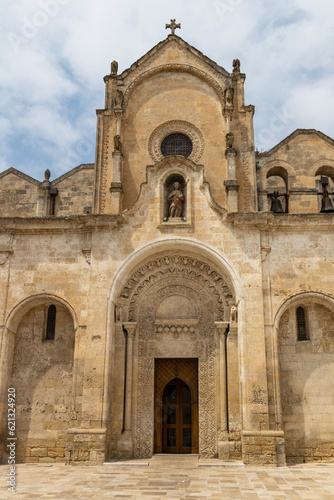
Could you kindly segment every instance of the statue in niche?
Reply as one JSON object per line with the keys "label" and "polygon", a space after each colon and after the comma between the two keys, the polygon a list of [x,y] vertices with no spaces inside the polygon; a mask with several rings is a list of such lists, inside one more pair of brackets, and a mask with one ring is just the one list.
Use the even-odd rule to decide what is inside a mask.
{"label": "statue in niche", "polygon": [[234,89],[230,87],[225,90],[225,101],[227,106],[233,106],[233,101]]}
{"label": "statue in niche", "polygon": [[120,139],[120,135],[115,135],[114,138],[114,151],[116,151],[121,152],[122,150],[122,144]]}
{"label": "statue in niche", "polygon": [[114,108],[119,109],[121,109],[123,105],[124,96],[122,91],[118,89],[116,95],[115,99]]}
{"label": "statue in niche", "polygon": [[232,132],[228,132],[226,135],[226,148],[228,149],[233,148],[234,138],[234,134]]}
{"label": "statue in niche", "polygon": [[233,73],[235,74],[240,73],[240,60],[238,59],[234,59],[233,62]]}
{"label": "statue in niche", "polygon": [[182,204],[184,197],[184,196],[181,190],[181,186],[178,182],[174,182],[173,185],[173,189],[171,192],[168,197],[168,201],[170,202],[169,211],[169,216],[172,218],[176,217],[180,217],[182,212]]}
{"label": "statue in niche", "polygon": [[111,74],[113,75],[117,75],[118,69],[118,65],[117,61],[113,60],[115,61],[112,61],[111,66]]}

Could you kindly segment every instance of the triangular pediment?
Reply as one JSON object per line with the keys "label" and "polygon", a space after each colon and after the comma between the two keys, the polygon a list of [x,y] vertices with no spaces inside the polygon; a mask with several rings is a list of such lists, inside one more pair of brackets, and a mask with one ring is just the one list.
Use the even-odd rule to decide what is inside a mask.
{"label": "triangular pediment", "polygon": [[5,177],[9,175],[14,175],[19,178],[23,179],[23,180],[35,185],[38,186],[42,183],[41,182],[18,170],[13,167],[11,167],[6,170],[0,173],[0,179]]}
{"label": "triangular pediment", "polygon": [[[216,73],[224,78],[229,76],[229,72],[205,55],[200,51],[186,42],[180,37],[176,35],[169,35],[166,39],[160,42],[151,49],[149,51],[120,74],[118,78],[123,79],[127,79],[131,74],[146,70],[150,67],[155,66],[160,59],[162,64],[170,63],[187,64],[191,62],[201,64],[202,69],[204,63],[208,71]],[[164,56],[166,53],[172,51],[174,54],[174,58],[169,54],[165,60]]]}
{"label": "triangular pediment", "polygon": [[269,150],[258,154],[258,158],[270,156],[278,152],[282,149],[293,140],[299,136],[313,136],[320,139],[330,146],[334,146],[334,140],[325,134],[321,132],[314,129],[297,129],[289,135],[272,148]]}

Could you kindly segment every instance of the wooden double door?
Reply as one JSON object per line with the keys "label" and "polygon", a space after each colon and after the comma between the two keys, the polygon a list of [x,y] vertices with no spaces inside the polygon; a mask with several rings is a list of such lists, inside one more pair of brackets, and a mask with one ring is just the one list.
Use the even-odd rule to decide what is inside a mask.
{"label": "wooden double door", "polygon": [[[175,370],[180,376],[174,378],[162,386],[158,387],[160,394],[156,394],[155,423],[155,453],[198,453],[198,426],[197,381],[193,380],[195,373],[197,378],[197,360],[190,359],[184,364],[183,369]],[[182,360],[158,360],[162,364],[168,365],[168,361],[175,361],[175,365],[180,365]],[[187,367],[192,369],[188,373],[187,382],[181,378],[182,372],[186,372]],[[192,372],[192,376],[188,375]]]}

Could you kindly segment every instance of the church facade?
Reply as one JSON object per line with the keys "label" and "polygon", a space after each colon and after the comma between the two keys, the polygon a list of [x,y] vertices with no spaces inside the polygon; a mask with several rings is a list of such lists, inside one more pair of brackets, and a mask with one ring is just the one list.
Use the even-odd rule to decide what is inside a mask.
{"label": "church facade", "polygon": [[105,79],[105,108],[97,110],[96,163],[81,165],[52,181],[48,170],[42,183],[12,168],[0,174],[1,433],[3,460],[7,462],[7,395],[15,393],[17,462],[40,463],[97,464],[115,458],[149,457],[156,453],[195,453],[203,457],[242,461],[246,464],[283,465],[287,462],[327,461],[334,458],[334,211],[333,206],[334,140],[315,130],[297,130],[269,151],[255,152],[253,125],[254,106],[244,103],[244,75],[236,58],[230,73],[173,33],[119,75],[116,61]]}

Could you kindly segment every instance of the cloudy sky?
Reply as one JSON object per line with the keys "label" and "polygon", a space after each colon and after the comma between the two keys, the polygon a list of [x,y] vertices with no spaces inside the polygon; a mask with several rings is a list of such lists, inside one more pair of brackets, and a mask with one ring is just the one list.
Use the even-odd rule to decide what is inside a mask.
{"label": "cloudy sky", "polygon": [[314,128],[334,138],[334,0],[122,0],[1,0],[0,7],[1,46],[0,61],[0,171],[14,167],[42,181],[45,169],[50,168],[53,179],[82,163],[94,163],[96,115],[95,109],[104,107],[104,89],[103,76],[110,72],[110,62],[115,58],[119,63],[119,73],[167,36],[164,24],[174,17],[183,26],[176,34],[231,72],[233,58],[241,59],[241,71],[246,73],[246,104],[254,104],[256,108],[255,119],[256,146],[262,151],[269,149],[297,128]]}

